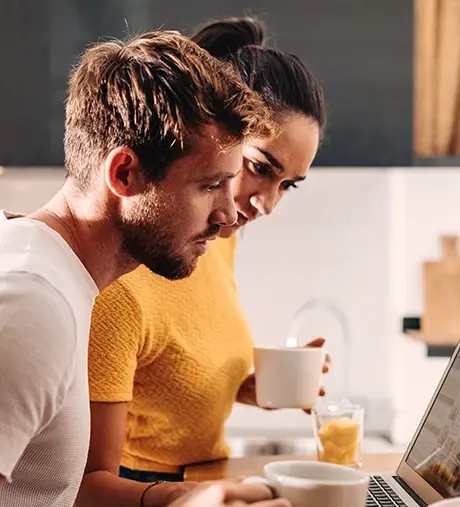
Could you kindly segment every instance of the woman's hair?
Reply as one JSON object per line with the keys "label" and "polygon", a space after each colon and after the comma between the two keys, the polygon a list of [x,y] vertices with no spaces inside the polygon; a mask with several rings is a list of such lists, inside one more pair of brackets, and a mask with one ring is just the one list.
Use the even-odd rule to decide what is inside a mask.
{"label": "woman's hair", "polygon": [[265,47],[266,42],[265,27],[260,21],[247,17],[212,21],[199,27],[192,36],[192,40],[216,58],[231,62],[240,73],[249,87],[257,92],[274,113],[300,113],[314,120],[318,124],[322,136],[326,125],[326,107],[322,88],[314,76],[295,55],[284,53],[277,50]]}

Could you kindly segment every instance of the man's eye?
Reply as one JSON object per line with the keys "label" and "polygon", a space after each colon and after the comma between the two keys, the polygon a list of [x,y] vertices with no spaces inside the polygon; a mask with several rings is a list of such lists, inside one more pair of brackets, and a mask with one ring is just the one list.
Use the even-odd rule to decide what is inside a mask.
{"label": "man's eye", "polygon": [[222,188],[222,182],[218,182],[218,183],[211,184],[206,186],[205,189],[210,192],[217,190],[221,188]]}

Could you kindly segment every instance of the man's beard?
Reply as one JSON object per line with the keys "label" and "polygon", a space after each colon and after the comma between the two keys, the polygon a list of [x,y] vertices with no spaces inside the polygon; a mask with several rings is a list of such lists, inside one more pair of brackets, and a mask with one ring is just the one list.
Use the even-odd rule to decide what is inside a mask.
{"label": "man's beard", "polygon": [[[175,240],[179,234],[173,216],[166,211],[171,205],[159,205],[158,203],[154,206],[143,197],[128,216],[116,217],[115,221],[122,240],[122,251],[138,263],[144,265],[153,272],[170,280],[178,280],[190,276],[197,266],[198,256],[188,259],[184,254],[174,253]],[[204,240],[217,236],[221,227],[214,223],[203,233],[197,236],[194,241]]]}
{"label": "man's beard", "polygon": [[143,264],[153,272],[170,280],[182,279],[190,275],[196,267],[196,259],[189,262],[173,251],[174,240],[173,221],[165,212],[166,207],[159,205],[154,206],[143,197],[129,215],[115,218],[116,226],[122,240],[122,252],[140,264]]}
{"label": "man's beard", "polygon": [[166,232],[165,228],[155,227],[149,224],[149,226],[138,224],[136,225],[124,223],[119,230],[122,236],[122,247],[123,251],[137,262],[144,265],[153,272],[170,280],[176,280],[188,277],[192,273],[196,266],[196,260],[188,262],[180,256],[173,253],[172,249],[171,238]]}

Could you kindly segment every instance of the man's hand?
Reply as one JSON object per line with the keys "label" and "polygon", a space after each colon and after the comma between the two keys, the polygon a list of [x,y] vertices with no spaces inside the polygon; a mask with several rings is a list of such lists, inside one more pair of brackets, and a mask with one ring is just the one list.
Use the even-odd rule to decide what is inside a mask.
{"label": "man's hand", "polygon": [[243,484],[239,482],[222,481],[220,482],[214,482],[202,483],[173,503],[168,507],[241,507],[251,505],[254,507],[290,507],[291,504],[286,500],[280,498],[274,499],[272,491],[267,487],[263,485],[247,484]]}

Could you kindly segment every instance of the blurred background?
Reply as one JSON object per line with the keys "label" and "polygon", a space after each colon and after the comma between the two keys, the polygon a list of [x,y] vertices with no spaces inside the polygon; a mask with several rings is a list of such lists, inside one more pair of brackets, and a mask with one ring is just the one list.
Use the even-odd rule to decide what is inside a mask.
{"label": "blurred background", "polygon": [[[188,3],[175,0],[5,0],[0,3],[0,207],[25,213],[44,203],[62,183],[64,106],[67,75],[79,54],[90,42],[112,37],[119,37],[161,27],[190,33],[197,24],[222,16],[253,15],[266,22],[271,45],[296,54],[312,69],[324,86],[329,110],[329,133],[302,190],[291,194],[268,220],[261,220],[245,230],[238,249],[237,278],[239,289],[257,344],[283,345],[300,308],[298,340],[304,341],[319,335],[324,336],[335,363],[327,381],[330,398],[344,396],[366,405],[366,451],[401,449],[408,442],[446,365],[457,336],[423,332],[423,316],[428,311],[423,266],[428,259],[441,263],[440,236],[460,233],[460,0],[304,0],[301,4],[292,0],[196,0]],[[229,420],[228,429],[235,456],[277,441],[299,447],[312,446],[310,420],[298,411],[267,412],[238,405]]]}

